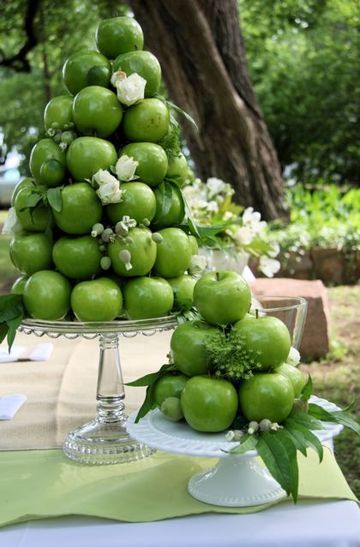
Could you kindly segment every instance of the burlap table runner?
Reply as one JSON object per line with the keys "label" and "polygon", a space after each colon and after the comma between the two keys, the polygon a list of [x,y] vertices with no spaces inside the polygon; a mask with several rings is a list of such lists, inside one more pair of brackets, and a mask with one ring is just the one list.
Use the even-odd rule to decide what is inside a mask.
{"label": "burlap table runner", "polygon": [[[0,396],[15,393],[23,393],[29,398],[11,421],[0,421],[0,450],[61,447],[66,433],[95,416],[96,400],[96,389],[99,351],[97,340],[78,340],[70,341],[64,338],[54,340],[54,352],[47,362],[27,362],[4,364],[0,365]],[[138,336],[134,338],[120,338],[120,351],[124,381],[128,382],[146,373],[156,370],[165,362],[169,347],[171,332],[164,332],[150,337]],[[130,388],[126,389],[126,408],[130,411],[138,407],[144,396],[144,388]],[[38,338],[19,334],[16,339],[17,344],[27,346],[36,345]]]}

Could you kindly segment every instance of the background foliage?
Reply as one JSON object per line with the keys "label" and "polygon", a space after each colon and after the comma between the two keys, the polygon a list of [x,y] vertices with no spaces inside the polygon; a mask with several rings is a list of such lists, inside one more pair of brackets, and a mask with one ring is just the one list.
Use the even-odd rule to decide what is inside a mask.
{"label": "background foliage", "polygon": [[[359,170],[360,148],[356,143],[356,125],[360,100],[360,76],[357,60],[359,45],[359,14],[354,0],[239,0],[240,15],[251,75],[283,167],[292,166],[294,174],[302,180],[328,180],[357,182],[356,174]],[[0,102],[5,108],[0,109],[1,158],[14,146],[27,158],[34,142],[42,132],[42,112],[50,97],[63,92],[61,81],[61,68],[69,54],[85,46],[94,46],[93,33],[99,19],[113,14],[115,2],[108,0],[64,0],[60,2],[41,0],[39,13],[36,18],[35,32],[38,43],[29,56],[31,72],[18,72],[0,65]],[[27,0],[13,0],[3,3],[3,16],[0,21],[0,49],[2,58],[7,58],[17,53],[26,40],[23,25]],[[115,4],[117,13],[125,10],[125,5],[120,2]],[[22,171],[26,173],[26,161],[22,161]]]}

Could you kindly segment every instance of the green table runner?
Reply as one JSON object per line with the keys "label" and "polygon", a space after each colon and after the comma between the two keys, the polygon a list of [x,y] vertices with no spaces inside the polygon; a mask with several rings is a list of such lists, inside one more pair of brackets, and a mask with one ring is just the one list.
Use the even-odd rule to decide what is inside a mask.
{"label": "green table runner", "polygon": [[[228,508],[209,505],[193,499],[187,492],[187,483],[192,475],[215,465],[216,460],[177,456],[160,452],[146,459],[126,464],[103,466],[83,466],[72,462],[66,458],[60,450],[38,450],[34,451],[0,452],[0,526],[20,522],[49,517],[72,515],[94,516],[131,522],[154,521],[174,517],[211,512],[236,513],[247,513],[266,509],[270,504],[247,508]],[[324,461],[319,465],[316,454],[309,451],[308,459],[299,455],[300,483],[300,498],[347,499],[357,501],[355,496],[350,489],[332,453],[325,448]]]}

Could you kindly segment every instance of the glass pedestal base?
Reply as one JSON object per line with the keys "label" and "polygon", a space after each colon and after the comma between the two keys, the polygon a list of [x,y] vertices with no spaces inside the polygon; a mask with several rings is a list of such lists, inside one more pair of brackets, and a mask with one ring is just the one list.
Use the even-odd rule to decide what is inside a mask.
{"label": "glass pedestal base", "polygon": [[124,463],[139,460],[148,456],[155,452],[155,449],[149,447],[144,444],[134,440],[129,436],[126,430],[125,422],[103,422],[97,418],[69,433],[66,438],[63,447],[65,455],[71,459],[80,463],[98,465]]}

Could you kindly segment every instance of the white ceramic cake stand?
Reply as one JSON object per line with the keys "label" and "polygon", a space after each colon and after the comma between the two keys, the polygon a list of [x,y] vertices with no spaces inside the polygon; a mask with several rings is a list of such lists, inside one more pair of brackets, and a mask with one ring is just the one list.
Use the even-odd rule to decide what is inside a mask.
{"label": "white ceramic cake stand", "polygon": [[54,338],[64,337],[70,339],[81,337],[88,339],[99,339],[99,358],[97,392],[97,414],[93,420],[68,433],[64,443],[64,452],[66,456],[80,463],[100,465],[129,462],[149,456],[155,451],[146,445],[131,438],[126,429],[127,417],[124,404],[125,394],[119,350],[119,337],[133,337],[138,335],[151,336],[158,332],[174,329],[177,324],[176,316],[171,316],[140,320],[120,320],[108,322],[49,321],[29,319],[23,321],[18,330],[24,333],[41,337],[45,335]]}
{"label": "white ceramic cake stand", "polygon": [[[284,491],[258,459],[256,450],[252,450],[240,455],[228,454],[229,450],[237,445],[237,442],[230,442],[225,439],[226,432],[215,434],[200,433],[193,430],[184,422],[172,422],[163,417],[162,413],[157,409],[147,414],[139,423],[135,424],[136,412],[130,416],[127,423],[128,433],[134,438],[150,447],[169,452],[193,456],[219,458],[218,463],[211,469],[194,475],[188,482],[188,492],[196,499],[209,504],[231,507],[253,506],[271,502],[287,496]],[[342,426],[337,424],[326,423],[323,430],[314,432],[323,443],[340,433]],[[327,410],[339,410],[335,405],[323,399],[312,397],[311,401],[320,405]]]}

